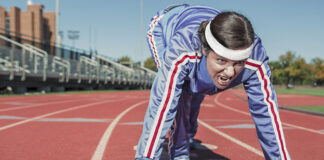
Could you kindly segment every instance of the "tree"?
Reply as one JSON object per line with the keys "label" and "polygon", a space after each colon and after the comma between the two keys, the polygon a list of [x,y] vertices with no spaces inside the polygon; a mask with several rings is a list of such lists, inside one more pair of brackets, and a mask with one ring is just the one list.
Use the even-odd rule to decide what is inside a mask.
{"label": "tree", "polygon": [[314,80],[317,85],[323,85],[324,83],[324,60],[323,60],[319,58],[316,58],[312,60],[313,70],[313,76]]}
{"label": "tree", "polygon": [[154,71],[157,71],[157,68],[154,61],[152,57],[147,58],[144,62],[144,67],[145,67]]}
{"label": "tree", "polygon": [[132,62],[131,58],[127,56],[124,56],[120,58],[116,61],[119,63],[124,62]]}
{"label": "tree", "polygon": [[307,81],[311,81],[310,76],[311,78],[311,66],[308,64],[306,62],[304,58],[298,57],[293,64],[292,78],[294,76],[293,83],[304,84],[309,82]]}
{"label": "tree", "polygon": [[280,59],[281,69],[282,67],[283,72],[283,76],[285,76],[286,80],[285,84],[288,86],[294,77],[292,76],[294,75],[293,70],[294,72],[293,64],[295,61],[296,57],[295,53],[293,53],[290,51],[288,51],[285,55],[281,55],[279,59]]}
{"label": "tree", "polygon": [[273,84],[280,84],[284,83],[286,78],[285,79],[284,73],[282,69],[282,67],[279,61],[272,61],[268,63],[269,66],[271,70],[271,80]]}
{"label": "tree", "polygon": [[279,61],[273,61],[268,63],[270,68],[272,72],[271,76],[271,80],[273,84],[286,84],[288,87],[288,84],[297,84],[301,85],[310,84],[324,85],[324,60],[317,58],[313,59],[311,64],[306,63],[305,59],[301,57],[296,55],[290,51],[289,51],[285,54],[280,56]]}

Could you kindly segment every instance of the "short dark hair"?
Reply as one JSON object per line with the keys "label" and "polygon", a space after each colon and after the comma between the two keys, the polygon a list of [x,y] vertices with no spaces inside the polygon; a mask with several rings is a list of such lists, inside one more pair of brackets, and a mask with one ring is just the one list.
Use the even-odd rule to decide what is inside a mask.
{"label": "short dark hair", "polygon": [[[220,12],[211,22],[211,30],[212,34],[217,40],[220,43],[225,47],[231,49],[240,49],[249,47],[254,41],[254,31],[252,26],[250,22],[246,17],[241,14],[234,12]],[[212,50],[211,49],[207,42],[204,34],[208,21],[203,21],[205,22],[202,22],[198,30],[199,37],[202,45],[208,50]]]}
{"label": "short dark hair", "polygon": [[208,26],[209,21],[203,21],[200,25],[199,29],[198,30],[198,34],[201,44],[204,48],[207,54],[210,53],[208,52],[212,50],[211,49],[207,42],[205,35],[205,31],[207,24]]}

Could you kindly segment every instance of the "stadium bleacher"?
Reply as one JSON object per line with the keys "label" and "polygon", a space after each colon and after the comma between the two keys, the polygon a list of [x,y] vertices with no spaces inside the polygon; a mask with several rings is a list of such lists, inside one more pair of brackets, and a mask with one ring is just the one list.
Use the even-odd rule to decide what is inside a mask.
{"label": "stadium bleacher", "polygon": [[0,89],[12,88],[14,93],[20,94],[31,91],[47,92],[51,92],[71,90],[85,90],[108,89],[143,89],[150,88],[156,73],[140,65],[124,65],[104,56],[96,54],[90,56],[85,54],[81,54],[72,58],[72,56],[65,56],[61,57],[55,56],[42,49],[28,43],[20,43],[0,34]]}

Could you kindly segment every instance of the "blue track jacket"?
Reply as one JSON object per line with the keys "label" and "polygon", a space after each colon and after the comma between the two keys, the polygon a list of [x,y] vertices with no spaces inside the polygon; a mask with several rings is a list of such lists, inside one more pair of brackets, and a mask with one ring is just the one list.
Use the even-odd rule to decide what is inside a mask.
{"label": "blue track jacket", "polygon": [[[166,9],[159,11],[150,24],[147,36],[150,49],[155,61],[156,65],[159,69],[151,90],[149,105],[144,120],[143,129],[142,134],[138,143],[136,155],[136,159],[158,159],[162,151],[162,144],[168,131],[171,127],[171,136],[178,131],[173,129],[182,125],[177,122],[182,115],[176,116],[178,111],[184,109],[188,100],[190,101],[190,95],[197,94],[207,94],[211,95],[220,92],[215,86],[207,71],[206,64],[206,57],[201,54],[201,46],[197,31],[202,21],[211,20],[220,12],[212,8],[199,6],[180,5],[178,6],[172,6]],[[253,51],[246,63],[245,68],[234,81],[230,84],[229,88],[233,87],[242,83],[249,98],[248,99],[249,108],[255,124],[258,138],[264,153],[265,159],[270,160],[284,160],[291,159],[286,148],[284,135],[280,119],[276,96],[275,92],[269,78],[271,73],[268,64],[268,57],[262,44],[260,38],[256,36],[255,38]],[[188,156],[188,148],[181,146],[173,150],[178,153],[172,153],[171,159],[175,159],[182,156]],[[175,138],[181,139],[186,135],[179,133]],[[172,142],[180,143],[173,139]]]}

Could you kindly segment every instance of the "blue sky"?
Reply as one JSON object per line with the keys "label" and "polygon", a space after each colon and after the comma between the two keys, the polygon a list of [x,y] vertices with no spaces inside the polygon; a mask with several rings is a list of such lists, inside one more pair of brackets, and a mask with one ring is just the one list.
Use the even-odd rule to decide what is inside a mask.
{"label": "blue sky", "polygon": [[[151,18],[159,10],[173,4],[180,4],[184,3],[198,5],[210,6],[222,11],[226,10],[237,11],[247,16],[251,21],[256,33],[260,36],[270,58],[270,60],[278,60],[279,56],[286,53],[289,50],[305,58],[309,63],[311,59],[318,57],[324,59],[324,1],[316,0],[312,0],[308,1],[304,0],[284,1],[274,0],[270,1],[252,0],[143,0],[143,17],[141,22],[140,0],[60,0],[60,30],[64,31],[63,44],[72,45],[72,41],[67,38],[67,30],[76,30],[80,31],[80,38],[75,41],[75,46],[82,49],[96,48],[101,55],[105,55],[116,58],[127,55],[136,61],[142,61],[151,56],[150,55],[145,39],[145,33]],[[22,11],[26,11],[26,4],[27,0],[0,0],[0,5],[6,8],[8,12],[10,6],[18,6]],[[43,4],[46,11],[55,11],[55,0],[33,0],[33,4]]]}

